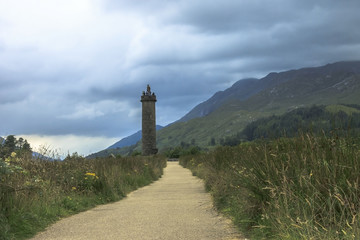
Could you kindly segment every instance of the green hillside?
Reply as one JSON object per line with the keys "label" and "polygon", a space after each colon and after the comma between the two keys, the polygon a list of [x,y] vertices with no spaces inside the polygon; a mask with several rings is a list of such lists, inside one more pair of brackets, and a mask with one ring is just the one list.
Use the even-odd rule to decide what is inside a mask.
{"label": "green hillside", "polygon": [[[233,135],[241,130],[248,124],[257,119],[273,115],[279,115],[300,107],[316,105],[334,105],[329,109],[341,106],[338,104],[353,104],[360,103],[360,62],[350,62],[331,64],[317,68],[309,68],[279,73],[272,73],[264,78],[259,80],[259,83],[268,85],[269,87],[255,94],[244,100],[231,100],[226,102],[221,106],[206,116],[199,118],[192,119],[186,122],[177,122],[159,131],[158,136],[158,147],[161,149],[171,146],[178,145],[182,142],[190,143],[193,142],[202,147],[208,146],[213,137],[218,145],[220,139]],[[347,107],[341,105],[342,110]]]}

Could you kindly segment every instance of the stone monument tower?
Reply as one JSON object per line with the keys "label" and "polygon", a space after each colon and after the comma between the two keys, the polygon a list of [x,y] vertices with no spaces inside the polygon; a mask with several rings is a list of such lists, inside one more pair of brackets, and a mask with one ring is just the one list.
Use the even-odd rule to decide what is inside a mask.
{"label": "stone monument tower", "polygon": [[155,107],[156,97],[155,93],[151,92],[150,86],[148,84],[147,86],[147,90],[143,92],[141,97],[142,107],[142,154],[146,156],[155,154],[159,151],[156,147],[156,124]]}

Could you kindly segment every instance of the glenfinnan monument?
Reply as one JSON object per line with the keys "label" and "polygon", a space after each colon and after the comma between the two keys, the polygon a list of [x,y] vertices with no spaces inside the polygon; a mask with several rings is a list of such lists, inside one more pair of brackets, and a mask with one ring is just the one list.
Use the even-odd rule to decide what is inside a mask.
{"label": "glenfinnan monument", "polygon": [[156,97],[155,93],[151,92],[150,86],[148,84],[147,86],[147,90],[143,92],[141,97],[142,107],[142,153],[144,156],[157,154],[158,150],[156,147],[156,124],[155,107]]}

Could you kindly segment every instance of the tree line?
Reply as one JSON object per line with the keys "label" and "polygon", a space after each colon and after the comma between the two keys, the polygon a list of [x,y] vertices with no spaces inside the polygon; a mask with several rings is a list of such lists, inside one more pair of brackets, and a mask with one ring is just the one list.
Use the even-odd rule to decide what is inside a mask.
{"label": "tree line", "polygon": [[[360,134],[360,113],[354,112],[350,115],[343,111],[333,112],[328,111],[325,106],[318,106],[314,105],[314,106],[303,108],[299,108],[279,116],[274,115],[269,117],[259,119],[249,124],[241,131],[231,136],[220,139],[220,144],[226,146],[234,146],[243,141],[252,141],[256,139],[266,138],[267,139],[275,139],[281,137],[293,137],[299,134],[299,132],[310,132],[314,134],[329,134],[336,130],[337,135]],[[345,105],[354,109],[360,109],[360,105]]]}
{"label": "tree line", "polygon": [[19,155],[25,156],[23,155],[31,156],[32,154],[32,149],[30,145],[27,141],[27,140],[20,137],[18,140],[14,135],[10,135],[6,137],[6,139],[1,143],[0,144],[0,158],[4,159],[10,156],[13,152]]}

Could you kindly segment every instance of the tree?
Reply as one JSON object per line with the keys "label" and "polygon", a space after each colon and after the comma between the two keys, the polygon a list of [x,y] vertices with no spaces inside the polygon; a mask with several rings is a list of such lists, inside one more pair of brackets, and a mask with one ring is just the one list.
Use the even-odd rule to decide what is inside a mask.
{"label": "tree", "polygon": [[213,136],[210,141],[210,146],[215,146],[216,144],[215,138]]}
{"label": "tree", "polygon": [[16,148],[18,149],[22,149],[22,148],[24,144],[24,140],[21,136],[16,142]]}
{"label": "tree", "polygon": [[9,135],[5,140],[3,145],[0,144],[0,158],[5,158],[10,156],[12,152],[15,152],[23,156],[31,156],[32,152],[32,150],[29,143],[24,139],[20,137],[17,141],[16,137],[13,135]]}
{"label": "tree", "polygon": [[23,151],[27,151],[32,152],[32,147],[31,149],[29,142],[28,144],[27,140],[25,140],[23,145],[22,148]]}
{"label": "tree", "polygon": [[26,139],[25,139],[22,144],[20,149],[18,150],[21,155],[24,156],[31,157],[32,155],[32,150],[30,145],[27,141]]}
{"label": "tree", "polygon": [[6,139],[2,148],[1,157],[5,157],[3,158],[10,156],[12,152],[15,152],[16,146],[16,139],[14,135],[8,135]]}

